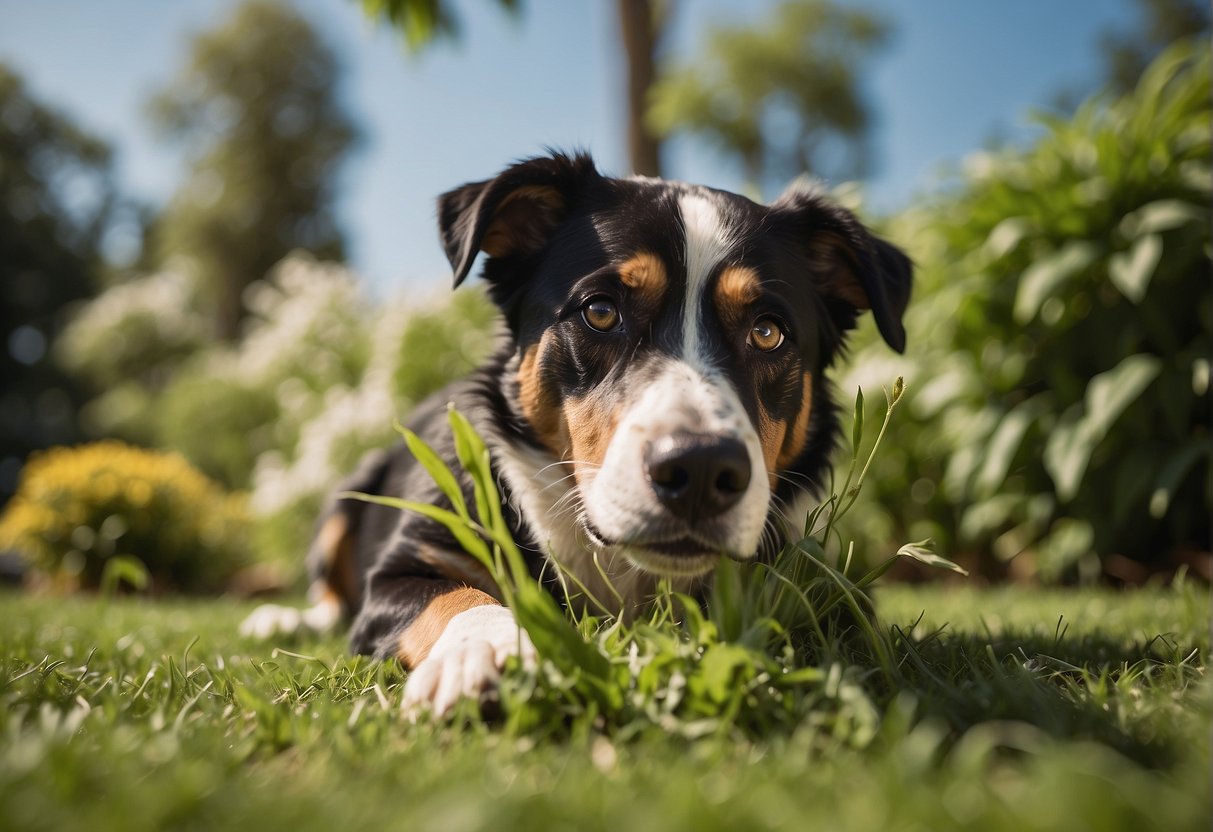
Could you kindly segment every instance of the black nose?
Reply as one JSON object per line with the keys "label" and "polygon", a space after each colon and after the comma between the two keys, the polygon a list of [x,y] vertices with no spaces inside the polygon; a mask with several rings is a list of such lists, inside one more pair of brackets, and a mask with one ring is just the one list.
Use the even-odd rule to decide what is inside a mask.
{"label": "black nose", "polygon": [[751,475],[750,460],[745,446],[736,439],[687,433],[677,433],[656,440],[647,447],[645,461],[647,474],[653,490],[660,501],[671,513],[691,523],[719,515],[737,503],[749,486]]}

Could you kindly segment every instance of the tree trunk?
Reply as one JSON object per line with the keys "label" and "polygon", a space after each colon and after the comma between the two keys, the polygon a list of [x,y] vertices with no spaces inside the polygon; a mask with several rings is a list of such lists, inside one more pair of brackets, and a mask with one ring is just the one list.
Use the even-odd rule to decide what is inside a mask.
{"label": "tree trunk", "polygon": [[650,0],[618,0],[622,37],[627,63],[628,140],[631,166],[634,173],[651,176],[661,176],[660,141],[644,124],[648,92],[655,79],[655,54],[659,31]]}

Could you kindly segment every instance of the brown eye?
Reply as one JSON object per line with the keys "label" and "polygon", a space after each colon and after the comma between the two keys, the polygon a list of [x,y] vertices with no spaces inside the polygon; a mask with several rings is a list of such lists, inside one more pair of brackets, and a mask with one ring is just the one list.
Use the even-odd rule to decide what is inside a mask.
{"label": "brown eye", "polygon": [[600,332],[607,332],[617,329],[621,322],[621,317],[617,308],[612,301],[604,297],[596,297],[587,302],[582,309],[582,318],[590,328]]}
{"label": "brown eye", "polygon": [[784,333],[778,324],[770,318],[763,318],[757,320],[752,327],[747,340],[750,345],[761,352],[770,352],[781,346],[784,341]]}

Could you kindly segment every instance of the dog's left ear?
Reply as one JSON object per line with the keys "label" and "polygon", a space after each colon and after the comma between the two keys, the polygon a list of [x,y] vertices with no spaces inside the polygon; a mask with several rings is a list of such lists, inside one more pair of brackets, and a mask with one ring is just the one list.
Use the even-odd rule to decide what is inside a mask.
{"label": "dog's left ear", "polygon": [[785,235],[807,247],[814,279],[822,293],[828,298],[843,302],[857,310],[870,309],[883,339],[897,352],[904,352],[906,337],[902,319],[910,297],[913,267],[909,258],[896,246],[875,236],[848,210],[838,205],[818,191],[794,186],[771,205],[775,226],[782,229]]}
{"label": "dog's left ear", "polygon": [[442,242],[454,273],[454,284],[457,288],[466,278],[479,252],[484,251],[493,259],[504,259],[532,254],[544,247],[555,229],[566,216],[590,180],[599,176],[590,157],[584,154],[570,156],[554,152],[551,156],[532,158],[515,164],[491,180],[468,184],[440,196],[438,203],[439,224]]}

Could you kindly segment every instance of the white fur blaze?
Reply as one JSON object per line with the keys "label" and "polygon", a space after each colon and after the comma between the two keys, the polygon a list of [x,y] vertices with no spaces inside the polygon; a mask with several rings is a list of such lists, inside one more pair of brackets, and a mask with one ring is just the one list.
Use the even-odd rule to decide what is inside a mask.
{"label": "white fur blaze", "polygon": [[688,194],[680,197],[679,206],[685,233],[686,295],[683,317],[683,356],[703,368],[702,353],[701,312],[708,280],[733,245],[728,228],[723,223],[716,206],[705,196]]}
{"label": "white fur blaze", "polygon": [[626,539],[629,535],[663,521],[663,510],[653,495],[647,478],[644,459],[646,446],[657,438],[682,431],[737,439],[746,446],[751,465],[750,485],[739,503],[726,514],[728,537],[721,541],[731,556],[744,559],[753,556],[765,523],[770,501],[760,442],[733,387],[724,379],[702,373],[688,362],[671,360],[626,412],[596,476],[584,488],[586,513],[597,529],[613,539]]}

